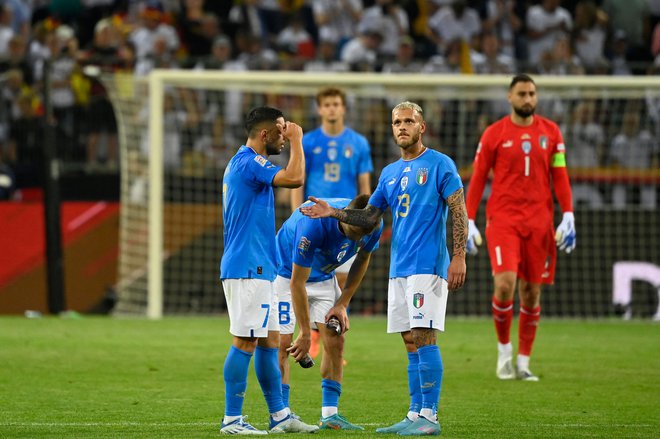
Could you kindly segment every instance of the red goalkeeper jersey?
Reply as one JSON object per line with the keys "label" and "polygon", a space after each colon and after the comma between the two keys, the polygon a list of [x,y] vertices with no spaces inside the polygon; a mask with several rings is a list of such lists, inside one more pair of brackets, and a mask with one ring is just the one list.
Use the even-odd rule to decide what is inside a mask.
{"label": "red goalkeeper jersey", "polygon": [[562,135],[557,125],[548,119],[535,115],[531,125],[523,127],[514,124],[509,115],[489,126],[482,135],[474,161],[474,170],[468,190],[466,203],[469,219],[475,219],[485,184],[490,170],[493,169],[492,191],[487,203],[486,218],[505,217],[507,222],[523,224],[533,221],[537,224],[548,223],[552,224],[553,214],[553,203],[551,183],[555,178],[555,187],[563,212],[572,210],[570,188],[565,167],[565,147]]}

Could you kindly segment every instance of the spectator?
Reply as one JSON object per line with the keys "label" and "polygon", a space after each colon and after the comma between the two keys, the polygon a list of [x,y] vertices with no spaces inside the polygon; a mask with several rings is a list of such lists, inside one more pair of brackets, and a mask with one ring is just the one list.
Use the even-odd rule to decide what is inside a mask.
{"label": "spectator", "polygon": [[561,76],[570,75],[583,75],[584,71],[579,58],[572,53],[568,38],[563,37],[556,40],[551,50],[544,52],[540,61],[537,65],[536,71],[541,74],[548,75],[557,75]]}
{"label": "spectator", "polygon": [[52,47],[51,78],[51,100],[57,128],[57,141],[60,153],[69,158],[74,157],[78,149],[76,144],[78,135],[77,124],[75,117],[75,96],[72,84],[73,73],[77,66],[78,46],[73,29],[66,25],[60,25],[55,32],[55,41]]}
{"label": "spectator", "polygon": [[650,19],[649,0],[604,0],[602,4],[602,8],[609,18],[610,28],[612,32],[622,31],[626,34],[628,44],[626,58],[633,63],[633,68],[637,69],[635,64],[651,60],[648,41],[651,31],[649,17]]}
{"label": "spectator", "polygon": [[349,65],[345,62],[337,60],[337,45],[335,40],[321,39],[316,52],[316,59],[306,62],[304,66],[304,71],[311,72],[345,72],[349,70]]}
{"label": "spectator", "polygon": [[344,62],[351,66],[351,70],[356,71],[376,71],[377,52],[383,40],[383,36],[378,28],[365,31],[345,44],[342,49],[340,59]]}
{"label": "spectator", "polygon": [[395,60],[384,64],[382,70],[383,73],[420,73],[424,64],[414,59],[415,49],[414,41],[411,37],[406,35],[401,38]]}
{"label": "spectator", "polygon": [[238,60],[242,62],[247,66],[249,70],[277,70],[278,66],[278,57],[276,52],[269,48],[264,46],[262,41],[260,38],[253,36],[248,36],[246,50],[241,53],[238,57]]}
{"label": "spectator", "polygon": [[602,10],[600,10],[592,0],[578,1],[575,10],[575,27],[572,34],[572,44],[575,49],[575,53],[590,74],[604,61],[604,51],[607,34],[607,17]]}
{"label": "spectator", "polygon": [[527,13],[526,19],[526,23],[528,31],[528,38],[529,62],[532,66],[539,62],[543,57],[545,53],[552,49],[557,39],[570,37],[570,32],[573,26],[572,18],[569,12],[560,6],[560,0],[543,0],[541,4],[530,7]]}
{"label": "spectator", "polygon": [[571,146],[571,154],[569,158],[568,164],[570,168],[595,168],[602,165],[605,152],[605,133],[603,127],[595,121],[595,102],[592,100],[580,101],[574,108],[571,121],[563,124],[561,130],[565,135],[566,143]]}
{"label": "spectator", "polygon": [[310,59],[314,57],[314,43],[312,37],[304,27],[304,24],[302,18],[299,14],[293,14],[289,19],[288,25],[281,31],[277,37],[277,47],[288,53],[296,55],[303,58]]}
{"label": "spectator", "polygon": [[629,110],[624,113],[620,131],[611,142],[609,154],[612,163],[621,167],[629,169],[650,169],[658,166],[658,155],[659,149],[656,140],[648,130],[641,127],[640,115],[638,111]]}
{"label": "spectator", "polygon": [[338,45],[338,50],[341,51],[343,45],[356,35],[355,31],[360,20],[363,9],[363,4],[362,0],[311,0],[314,19],[319,31],[319,40],[337,41]]}
{"label": "spectator", "polygon": [[184,37],[184,43],[188,56],[194,58],[204,57],[210,54],[213,42],[217,36],[221,35],[221,31],[218,19],[215,15],[208,13],[203,13],[197,22],[190,18],[183,22],[180,28]]}
{"label": "spectator", "polygon": [[365,9],[358,27],[358,31],[377,28],[382,29],[383,41],[379,48],[379,53],[387,59],[390,60],[395,57],[399,49],[399,43],[401,38],[408,34],[410,30],[408,16],[404,10],[392,0],[376,0],[374,5]]}
{"label": "spectator", "polygon": [[[171,56],[179,49],[180,43],[176,30],[170,25],[162,21],[163,17],[163,13],[160,9],[153,7],[147,7],[140,13],[141,23],[129,36],[129,41],[135,46],[138,62],[143,61],[152,56],[163,56],[166,52]],[[161,53],[155,53],[156,50]]]}
{"label": "spectator", "polygon": [[487,14],[486,18],[482,20],[482,31],[484,34],[489,33],[494,33],[499,41],[500,51],[512,59],[516,57],[515,42],[516,33],[521,30],[523,23],[521,19],[516,13],[515,6],[516,2],[513,0],[490,0],[486,2],[486,10]]}
{"label": "spectator", "polygon": [[29,45],[28,52],[28,59],[32,67],[34,81],[40,83],[43,78],[43,70],[45,61],[51,58],[52,53],[51,48],[55,41],[54,28],[53,22],[49,20],[45,20],[36,24],[33,31],[33,38]]}
{"label": "spectator", "polygon": [[471,56],[471,60],[475,73],[482,74],[511,74],[516,71],[515,60],[509,55],[500,52],[499,48],[499,44],[497,36],[494,32],[487,32],[482,34],[480,46],[481,52],[472,51]]}
{"label": "spectator", "polygon": [[0,4],[0,59],[3,59],[9,56],[9,41],[15,36],[13,29],[11,25],[12,17],[12,12],[10,7],[6,4]]}
{"label": "spectator", "polygon": [[614,34],[612,42],[611,54],[611,58],[610,62],[611,66],[611,74],[615,76],[628,76],[634,74],[628,60],[628,42],[626,33],[621,30],[617,30]]}
{"label": "spectator", "polygon": [[481,31],[481,22],[478,13],[473,9],[467,6],[467,0],[456,0],[448,7],[440,8],[429,20],[429,38],[435,42],[438,53],[445,53],[450,43],[456,40],[461,40],[471,44],[473,38],[477,37]]}
{"label": "spectator", "polygon": [[236,4],[230,10],[228,19],[233,29],[231,33],[236,36],[240,30],[248,35],[258,38],[262,38],[265,33],[259,14],[258,8],[257,6],[258,0],[246,0]]}
{"label": "spectator", "polygon": [[23,81],[30,86],[33,84],[33,72],[31,67],[25,56],[26,44],[23,36],[15,35],[8,41],[8,57],[4,59],[0,60],[0,73],[3,73],[13,69],[17,69],[21,71],[23,75]]}

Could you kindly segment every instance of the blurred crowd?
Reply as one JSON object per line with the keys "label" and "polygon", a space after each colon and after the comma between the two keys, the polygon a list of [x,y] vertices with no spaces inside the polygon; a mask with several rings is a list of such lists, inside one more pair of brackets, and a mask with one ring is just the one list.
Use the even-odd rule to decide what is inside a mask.
{"label": "blurred crowd", "polygon": [[[117,125],[106,91],[85,66],[99,66],[100,70],[145,75],[154,68],[246,70],[353,71],[464,74],[509,74],[520,72],[555,75],[643,75],[660,73],[660,0],[195,0],[0,0],[0,71],[2,86],[0,113],[0,174],[9,167],[19,179],[38,179],[34,166],[40,159],[44,119],[43,90],[45,67],[49,67],[58,144],[66,146],[65,159],[93,169],[100,161],[109,170],[117,166]],[[599,151],[582,158],[585,163],[598,163]],[[588,135],[567,126],[568,136]],[[578,108],[577,113],[590,115],[590,109]],[[630,157],[620,147],[622,162]],[[657,156],[657,141],[649,154]]]}

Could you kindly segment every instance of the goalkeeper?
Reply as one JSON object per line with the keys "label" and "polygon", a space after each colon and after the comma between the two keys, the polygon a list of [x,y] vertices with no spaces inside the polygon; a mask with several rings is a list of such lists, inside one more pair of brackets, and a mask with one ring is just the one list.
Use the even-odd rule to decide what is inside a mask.
{"label": "goalkeeper", "polygon": [[[489,171],[493,170],[492,187],[486,210],[486,236],[494,282],[492,310],[498,342],[497,378],[505,380],[518,378],[527,381],[538,381],[538,377],[530,371],[529,362],[540,316],[541,284],[552,284],[554,280],[556,254],[555,241],[560,250],[570,253],[576,244],[571,188],[566,168],[565,147],[561,132],[554,122],[534,114],[538,99],[532,77],[522,74],[514,77],[509,87],[508,100],[512,108],[511,114],[492,124],[483,132],[474,161],[474,170],[469,186],[466,203],[469,221],[467,251],[475,255],[482,236],[474,223]],[[513,317],[514,292],[517,280],[520,303],[518,357],[514,368],[510,329]],[[551,186],[554,190],[564,216],[555,234],[553,230],[553,217],[554,205]]]}
{"label": "goalkeeper", "polygon": [[[289,353],[299,362],[307,356],[311,345],[311,327],[318,328],[323,344],[324,353],[321,364],[322,386],[322,411],[319,425],[321,429],[363,430],[363,428],[351,423],[338,413],[338,403],[342,390],[344,334],[350,328],[346,309],[360,284],[369,264],[371,253],[377,248],[382,229],[382,221],[374,228],[366,229],[348,225],[332,218],[312,219],[304,216],[297,208],[276,235],[277,247],[278,271],[274,286],[279,301],[280,345],[280,367],[282,374],[282,393],[285,405],[289,407]],[[368,195],[359,195],[353,200],[343,198],[325,199],[332,207],[359,209],[364,207],[368,200]],[[344,287],[341,291],[334,270],[352,257],[357,256],[349,271]],[[330,317],[337,317],[341,330],[340,335],[325,324]],[[293,333],[297,321],[301,331],[294,342]]]}

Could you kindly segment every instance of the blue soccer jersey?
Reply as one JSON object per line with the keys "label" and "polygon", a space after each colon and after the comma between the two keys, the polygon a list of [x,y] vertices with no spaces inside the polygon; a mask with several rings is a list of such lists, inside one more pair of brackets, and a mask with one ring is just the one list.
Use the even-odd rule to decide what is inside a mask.
{"label": "blue soccer jersey", "polygon": [[229,162],[225,171],[223,179],[224,252],[221,260],[220,279],[235,279],[252,278],[274,281],[276,274],[275,212],[272,180],[281,168],[271,163],[266,157],[259,155],[252,149],[243,145]]}
{"label": "blue soccer jersey", "polygon": [[[312,219],[305,216],[297,209],[283,225],[277,234],[278,268],[278,275],[290,279],[292,275],[292,268],[294,263],[304,267],[312,267],[308,282],[319,282],[331,278],[334,274],[334,270],[352,257],[359,251],[373,252],[377,248],[382,230],[382,222],[377,230],[368,235],[364,236],[357,242],[349,239],[339,230],[339,221],[333,218]],[[325,199],[331,206],[342,209],[350,203],[351,199]]]}
{"label": "blue soccer jersey", "polygon": [[309,196],[328,198],[353,198],[358,194],[357,177],[362,174],[373,172],[373,166],[371,156],[370,147],[365,137],[347,127],[339,136],[327,136],[320,127],[304,135],[302,143],[304,150],[306,165],[305,200]]}
{"label": "blue soccer jersey", "polygon": [[446,223],[448,207],[445,200],[463,186],[454,163],[448,156],[434,150],[426,149],[421,155],[411,160],[399,160],[385,167],[382,172],[376,189],[368,202],[384,212],[390,206],[393,218],[390,269],[390,278],[403,277],[418,274],[434,274],[446,279],[450,260],[446,244]]}

